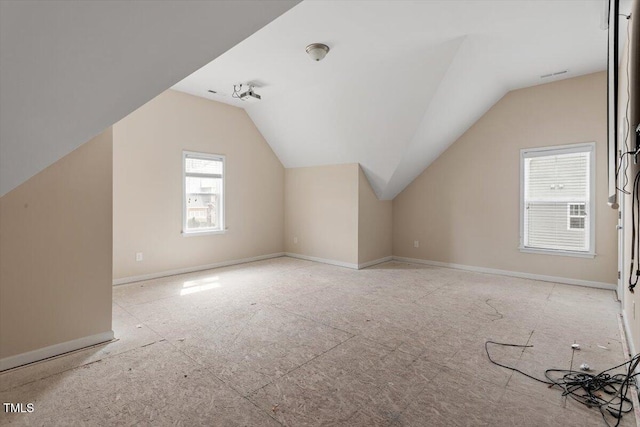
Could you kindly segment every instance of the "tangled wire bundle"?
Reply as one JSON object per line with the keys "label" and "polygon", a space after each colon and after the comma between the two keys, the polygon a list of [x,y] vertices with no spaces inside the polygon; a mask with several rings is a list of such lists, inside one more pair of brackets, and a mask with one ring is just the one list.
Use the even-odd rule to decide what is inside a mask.
{"label": "tangled wire bundle", "polygon": [[[580,371],[557,369],[546,369],[545,374],[546,380],[537,378],[518,369],[499,363],[492,359],[488,349],[490,344],[509,347],[527,348],[534,346],[502,343],[491,341],[485,341],[485,349],[489,360],[496,365],[522,374],[534,380],[553,387],[560,387],[563,391],[562,395],[570,397],[576,401],[590,408],[598,408],[607,426],[612,427],[605,415],[609,414],[617,420],[614,426],[618,426],[624,414],[632,411],[633,407],[631,400],[627,397],[630,387],[636,387],[636,369],[640,361],[640,354],[636,355],[626,362],[610,368],[595,375]],[[626,366],[626,373],[613,374],[612,371]]]}

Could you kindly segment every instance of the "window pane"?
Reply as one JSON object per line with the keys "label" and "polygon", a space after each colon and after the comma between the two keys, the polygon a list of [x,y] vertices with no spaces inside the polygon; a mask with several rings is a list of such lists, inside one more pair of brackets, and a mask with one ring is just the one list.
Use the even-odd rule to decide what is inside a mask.
{"label": "window pane", "polygon": [[574,153],[525,157],[523,171],[524,175],[523,238],[523,246],[529,248],[576,251],[588,251],[590,242],[589,229],[590,218],[587,214],[587,204],[590,198],[589,177],[591,156],[589,152]]}
{"label": "window pane", "polygon": [[585,218],[583,217],[571,217],[570,220],[570,228],[573,229],[584,229],[585,223]]}
{"label": "window pane", "polygon": [[527,205],[525,216],[526,231],[528,238],[527,247],[544,249],[567,250],[575,250],[582,251],[587,249],[587,237],[584,225],[585,217],[570,218],[570,220],[577,219],[583,221],[581,229],[573,226],[567,227],[567,220],[568,204],[560,202],[532,202]]}
{"label": "window pane", "polygon": [[527,173],[525,179],[528,183],[525,195],[525,199],[556,200],[587,199],[588,195],[589,153],[573,153],[560,155],[536,157],[525,159],[525,166]]}
{"label": "window pane", "polygon": [[194,229],[212,228],[216,229],[220,227],[219,218],[219,195],[215,194],[205,195],[201,195],[187,194],[187,205],[186,209],[187,221],[187,230]]}
{"label": "window pane", "polygon": [[220,231],[224,229],[224,157],[212,154],[183,152],[184,170],[184,183],[183,232]]}
{"label": "window pane", "polygon": [[586,214],[586,209],[585,204],[573,204],[569,205],[569,215],[574,216],[585,216]]}
{"label": "window pane", "polygon": [[186,192],[194,194],[212,194],[210,193],[220,194],[222,187],[222,178],[213,178],[191,177],[185,177],[186,183]]}
{"label": "window pane", "polygon": [[196,173],[211,174],[222,175],[222,160],[217,160],[207,159],[187,157],[185,165],[185,171],[188,173]]}

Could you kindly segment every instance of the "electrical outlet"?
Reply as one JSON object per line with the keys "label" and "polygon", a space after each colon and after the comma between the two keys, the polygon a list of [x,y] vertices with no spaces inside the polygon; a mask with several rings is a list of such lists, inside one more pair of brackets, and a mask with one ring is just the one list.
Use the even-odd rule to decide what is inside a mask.
{"label": "electrical outlet", "polygon": [[298,243],[298,237],[296,236],[294,237],[293,238],[293,243],[296,244]]}
{"label": "electrical outlet", "polygon": [[136,261],[138,261],[138,262],[143,260],[143,253],[141,252],[137,252],[136,255]]}
{"label": "electrical outlet", "polygon": [[419,246],[419,242],[418,240],[414,240],[414,248],[418,248]]}

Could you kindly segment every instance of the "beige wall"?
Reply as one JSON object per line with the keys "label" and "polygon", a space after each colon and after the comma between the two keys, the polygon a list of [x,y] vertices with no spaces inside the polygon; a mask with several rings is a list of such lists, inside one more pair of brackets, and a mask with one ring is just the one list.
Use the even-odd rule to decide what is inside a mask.
{"label": "beige wall", "polygon": [[[634,139],[633,133],[634,129],[640,122],[640,1],[636,0],[632,7],[632,19],[628,21],[631,26],[631,41],[630,52],[632,52],[630,61],[626,50],[620,53],[623,58],[620,67],[619,92],[619,129],[625,129],[624,119],[627,100],[627,81],[633,82],[629,88],[632,100],[629,104],[629,123],[630,123],[628,139],[631,143],[630,149],[633,149]],[[631,293],[628,289],[631,248],[632,218],[631,214],[632,202],[631,196],[624,196],[625,217],[624,228],[624,266],[623,270],[624,306],[625,317],[629,328],[628,332],[637,352],[640,345],[640,300],[638,296],[640,292],[640,284],[635,288],[635,292]],[[631,163],[628,171],[629,183],[626,190],[632,192],[633,179],[640,170],[640,167]],[[625,20],[620,20],[621,25],[625,26]],[[627,63],[630,73],[627,79]],[[623,144],[624,137],[618,144]]]}
{"label": "beige wall", "polygon": [[[285,251],[289,253],[318,258],[349,264],[354,266],[358,264],[358,182],[360,169],[358,164],[337,165],[286,169],[285,178]],[[293,242],[297,237],[297,243]]]}
{"label": "beige wall", "polygon": [[380,201],[375,194],[369,182],[361,168],[359,168],[359,180],[358,184],[359,188],[358,206],[358,262],[361,264],[381,259],[392,255],[392,201]]}
{"label": "beige wall", "polygon": [[[616,213],[606,205],[606,73],[602,72],[510,92],[497,103],[393,201],[393,255],[457,264],[616,284]],[[592,259],[523,253],[518,250],[519,241],[520,189],[519,185],[520,149],[596,141],[596,257]],[[413,248],[413,240],[419,240],[420,248]]]}
{"label": "beige wall", "polygon": [[0,359],[111,331],[112,218],[112,134],[109,129],[0,198]]}
{"label": "beige wall", "polygon": [[[170,90],[159,96],[114,125],[114,280],[187,268],[283,252],[283,190],[284,168],[243,109]],[[182,150],[226,155],[225,198],[225,216],[227,232],[223,234],[182,237]],[[136,262],[135,252],[143,252],[143,261]]]}

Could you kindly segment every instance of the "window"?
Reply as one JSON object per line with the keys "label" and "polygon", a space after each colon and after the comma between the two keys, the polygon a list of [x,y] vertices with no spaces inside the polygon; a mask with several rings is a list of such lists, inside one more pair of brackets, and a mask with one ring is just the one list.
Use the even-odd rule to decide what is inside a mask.
{"label": "window", "polygon": [[224,156],[184,151],[183,156],[183,189],[184,193],[183,206],[183,233],[187,234],[224,232]]}
{"label": "window", "polygon": [[595,213],[594,198],[594,169],[595,143],[587,143],[564,146],[521,150],[521,236],[520,249],[524,252],[537,252],[579,256],[594,256]]}
{"label": "window", "polygon": [[568,206],[567,224],[568,230],[580,230],[585,228],[586,210],[586,206],[584,203],[574,204],[569,203]]}

